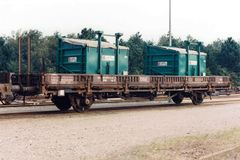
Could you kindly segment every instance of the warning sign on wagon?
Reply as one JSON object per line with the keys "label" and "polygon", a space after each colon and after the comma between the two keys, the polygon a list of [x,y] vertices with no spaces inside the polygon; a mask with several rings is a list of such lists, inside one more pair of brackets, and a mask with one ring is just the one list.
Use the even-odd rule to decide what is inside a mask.
{"label": "warning sign on wagon", "polygon": [[77,57],[68,57],[68,62],[77,62]]}
{"label": "warning sign on wagon", "polygon": [[158,62],[158,66],[167,66],[167,62]]}
{"label": "warning sign on wagon", "polygon": [[115,61],[115,57],[113,56],[109,56],[103,55],[102,58],[102,60],[109,61]]}
{"label": "warning sign on wagon", "polygon": [[189,61],[189,65],[197,65],[197,61]]}

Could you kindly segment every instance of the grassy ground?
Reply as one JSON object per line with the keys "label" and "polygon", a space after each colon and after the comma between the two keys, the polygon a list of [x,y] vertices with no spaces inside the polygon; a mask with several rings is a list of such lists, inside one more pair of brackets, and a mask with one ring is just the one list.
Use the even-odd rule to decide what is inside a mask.
{"label": "grassy ground", "polygon": [[160,160],[173,159],[175,160],[180,159],[194,159],[215,160],[219,160],[240,159],[240,128],[235,128],[230,130],[226,131],[213,135],[206,134],[206,135],[191,136],[172,138],[165,138],[159,139],[152,143],[142,146],[138,146],[124,153],[115,153],[104,158],[105,160],[112,159],[117,159],[124,160],[128,159],[132,160],[154,159]]}

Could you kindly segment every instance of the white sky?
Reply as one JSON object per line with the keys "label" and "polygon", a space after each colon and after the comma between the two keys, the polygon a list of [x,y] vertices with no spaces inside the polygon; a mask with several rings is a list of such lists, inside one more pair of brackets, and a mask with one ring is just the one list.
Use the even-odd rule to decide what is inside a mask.
{"label": "white sky", "polygon": [[[160,36],[168,33],[169,27],[169,0],[83,0],[0,0],[1,21],[0,26],[0,36],[7,35],[11,35],[11,32],[21,29],[23,30],[36,29],[42,31],[44,35],[52,35],[55,31],[59,31],[62,35],[66,35],[70,33],[79,33],[85,27],[103,31],[107,34],[113,34],[117,32],[124,33],[123,39],[128,40],[131,35],[140,32],[144,40],[152,40],[157,43]],[[240,12],[240,0],[172,0],[172,32],[174,37],[180,37],[183,41],[189,33],[190,35],[206,44],[210,43],[218,38],[225,39],[231,36],[236,40],[240,40],[240,22],[239,18]],[[106,38],[112,42],[111,38]]]}

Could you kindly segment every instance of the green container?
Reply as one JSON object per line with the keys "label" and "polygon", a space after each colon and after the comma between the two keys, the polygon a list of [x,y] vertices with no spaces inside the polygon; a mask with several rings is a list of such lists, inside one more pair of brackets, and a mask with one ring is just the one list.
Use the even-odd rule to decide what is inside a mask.
{"label": "green container", "polygon": [[[205,53],[181,48],[171,47],[161,47],[151,46],[146,44],[146,54],[145,61],[144,74],[147,75],[166,75],[187,76],[206,76],[206,58],[207,54]],[[199,57],[200,54],[200,59]]]}
{"label": "green container", "polygon": [[95,74],[128,75],[128,55],[129,47],[119,46],[119,51],[117,55],[117,47],[113,44],[105,42],[101,42],[100,55],[99,52],[98,41],[85,40],[81,39],[74,39],[58,37],[58,42],[57,63],[57,67],[56,69],[57,73],[68,73],[91,74]]}

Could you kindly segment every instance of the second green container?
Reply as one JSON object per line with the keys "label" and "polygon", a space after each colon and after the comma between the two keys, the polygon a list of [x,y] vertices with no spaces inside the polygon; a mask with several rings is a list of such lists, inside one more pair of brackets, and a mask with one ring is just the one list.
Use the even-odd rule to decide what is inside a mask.
{"label": "second green container", "polygon": [[144,74],[147,75],[166,75],[187,76],[206,76],[206,58],[207,54],[199,51],[199,52],[182,48],[170,47],[163,47],[165,46],[160,47],[148,45],[146,43],[146,51]]}

